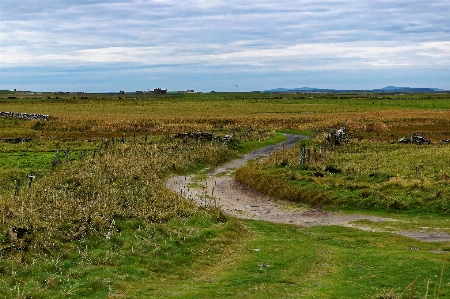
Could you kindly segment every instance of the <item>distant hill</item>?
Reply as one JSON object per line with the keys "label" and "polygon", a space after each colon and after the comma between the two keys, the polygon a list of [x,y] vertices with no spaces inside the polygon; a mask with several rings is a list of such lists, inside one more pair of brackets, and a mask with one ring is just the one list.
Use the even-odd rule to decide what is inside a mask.
{"label": "distant hill", "polygon": [[415,93],[422,93],[433,92],[444,91],[443,89],[433,88],[420,88],[402,87],[389,86],[379,89],[374,89],[371,91],[378,92],[396,92]]}
{"label": "distant hill", "polygon": [[383,88],[378,89],[364,90],[344,90],[328,89],[312,88],[308,87],[294,88],[278,88],[269,90],[265,90],[264,92],[271,93],[295,92],[316,93],[314,92],[321,93],[325,93],[348,92],[375,92],[379,93],[383,92],[388,93],[426,93],[441,92],[446,90],[435,88],[418,88],[404,87],[388,86]]}

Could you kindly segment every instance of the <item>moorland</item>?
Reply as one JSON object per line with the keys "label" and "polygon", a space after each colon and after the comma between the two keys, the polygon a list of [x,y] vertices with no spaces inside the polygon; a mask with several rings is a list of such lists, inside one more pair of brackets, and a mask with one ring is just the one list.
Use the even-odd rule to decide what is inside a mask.
{"label": "moorland", "polygon": [[[0,111],[50,115],[47,120],[26,120],[14,118],[0,118],[0,296],[6,298],[274,298],[446,298],[450,293],[450,270],[445,269],[450,253],[450,242],[426,242],[400,235],[400,231],[415,231],[430,234],[450,234],[450,143],[450,93],[414,94],[360,93],[319,94],[222,93],[169,95],[131,94],[17,94],[12,96],[0,95]],[[295,133],[309,136],[308,140],[292,148],[278,151],[264,160],[252,161],[231,173],[238,182],[276,199],[290,202],[292,207],[375,215],[391,220],[376,222],[361,220],[356,224],[365,226],[366,230],[336,226],[305,227],[230,217],[216,206],[197,205],[165,187],[166,181],[173,175],[204,174],[217,166],[258,148],[285,140],[283,133]],[[332,147],[324,141],[329,131],[346,126],[350,142]],[[402,136],[407,138],[417,133],[431,142],[420,145],[397,142]],[[176,138],[178,133],[211,132],[215,138]],[[300,161],[303,146],[307,155]]]}

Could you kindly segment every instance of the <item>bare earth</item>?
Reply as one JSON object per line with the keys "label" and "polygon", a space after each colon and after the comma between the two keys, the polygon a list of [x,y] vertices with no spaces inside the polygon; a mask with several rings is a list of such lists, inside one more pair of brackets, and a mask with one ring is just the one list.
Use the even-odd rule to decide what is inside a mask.
{"label": "bare earth", "polygon": [[[288,140],[278,145],[266,147],[248,154],[241,158],[232,161],[208,173],[206,179],[199,180],[194,175],[186,176],[175,176],[168,180],[167,187],[199,205],[214,206],[220,207],[226,214],[239,218],[267,221],[275,223],[290,224],[302,226],[334,225],[374,231],[370,228],[357,225],[351,222],[364,219],[375,222],[390,221],[397,221],[391,218],[381,218],[376,216],[330,212],[317,209],[300,208],[294,204],[277,200],[255,192],[235,181],[233,175],[234,170],[240,167],[250,160],[263,158],[275,150],[294,146],[298,141],[307,138],[306,136],[292,135],[288,134]],[[415,239],[428,242],[450,242],[450,234],[439,232],[434,233],[405,231],[396,233]]]}

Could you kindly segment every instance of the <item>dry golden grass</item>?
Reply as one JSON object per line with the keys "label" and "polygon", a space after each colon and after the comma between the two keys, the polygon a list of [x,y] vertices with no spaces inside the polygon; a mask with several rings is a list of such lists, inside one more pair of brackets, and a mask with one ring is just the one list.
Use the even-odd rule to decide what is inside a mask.
{"label": "dry golden grass", "polygon": [[1,233],[8,236],[7,245],[0,249],[2,254],[17,250],[52,250],[56,241],[65,242],[80,239],[92,234],[108,238],[114,228],[114,219],[139,219],[154,223],[162,223],[177,217],[187,217],[196,212],[196,207],[165,188],[165,180],[171,172],[181,172],[196,168],[201,164],[217,165],[229,158],[233,153],[220,143],[186,142],[179,140],[164,141],[162,138],[149,140],[146,144],[138,143],[106,143],[94,153],[82,160],[58,165],[53,172],[32,184],[31,188],[24,186],[17,196],[2,195],[0,199]]}

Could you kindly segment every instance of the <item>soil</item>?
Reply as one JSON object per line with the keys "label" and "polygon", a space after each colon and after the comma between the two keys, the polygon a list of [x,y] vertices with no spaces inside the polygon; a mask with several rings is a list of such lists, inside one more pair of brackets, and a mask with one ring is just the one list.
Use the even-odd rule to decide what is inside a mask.
{"label": "soil", "polygon": [[[266,147],[250,153],[239,159],[234,160],[209,172],[206,177],[199,178],[194,175],[186,176],[175,176],[168,180],[167,187],[180,194],[185,198],[199,205],[220,207],[226,214],[239,218],[267,221],[275,223],[288,224],[303,226],[333,225],[356,228],[371,231],[376,231],[372,228],[363,226],[353,223],[358,220],[369,220],[373,222],[396,221],[395,219],[376,216],[323,211],[319,208],[315,209],[300,207],[295,204],[274,199],[268,196],[258,193],[239,183],[234,180],[233,172],[250,160],[262,159],[275,150],[292,147],[299,141],[307,138],[306,136],[287,134],[288,140],[276,145]],[[450,242],[450,234],[442,232],[432,232],[434,233],[411,231],[404,231],[396,233],[415,239],[427,242]]]}

